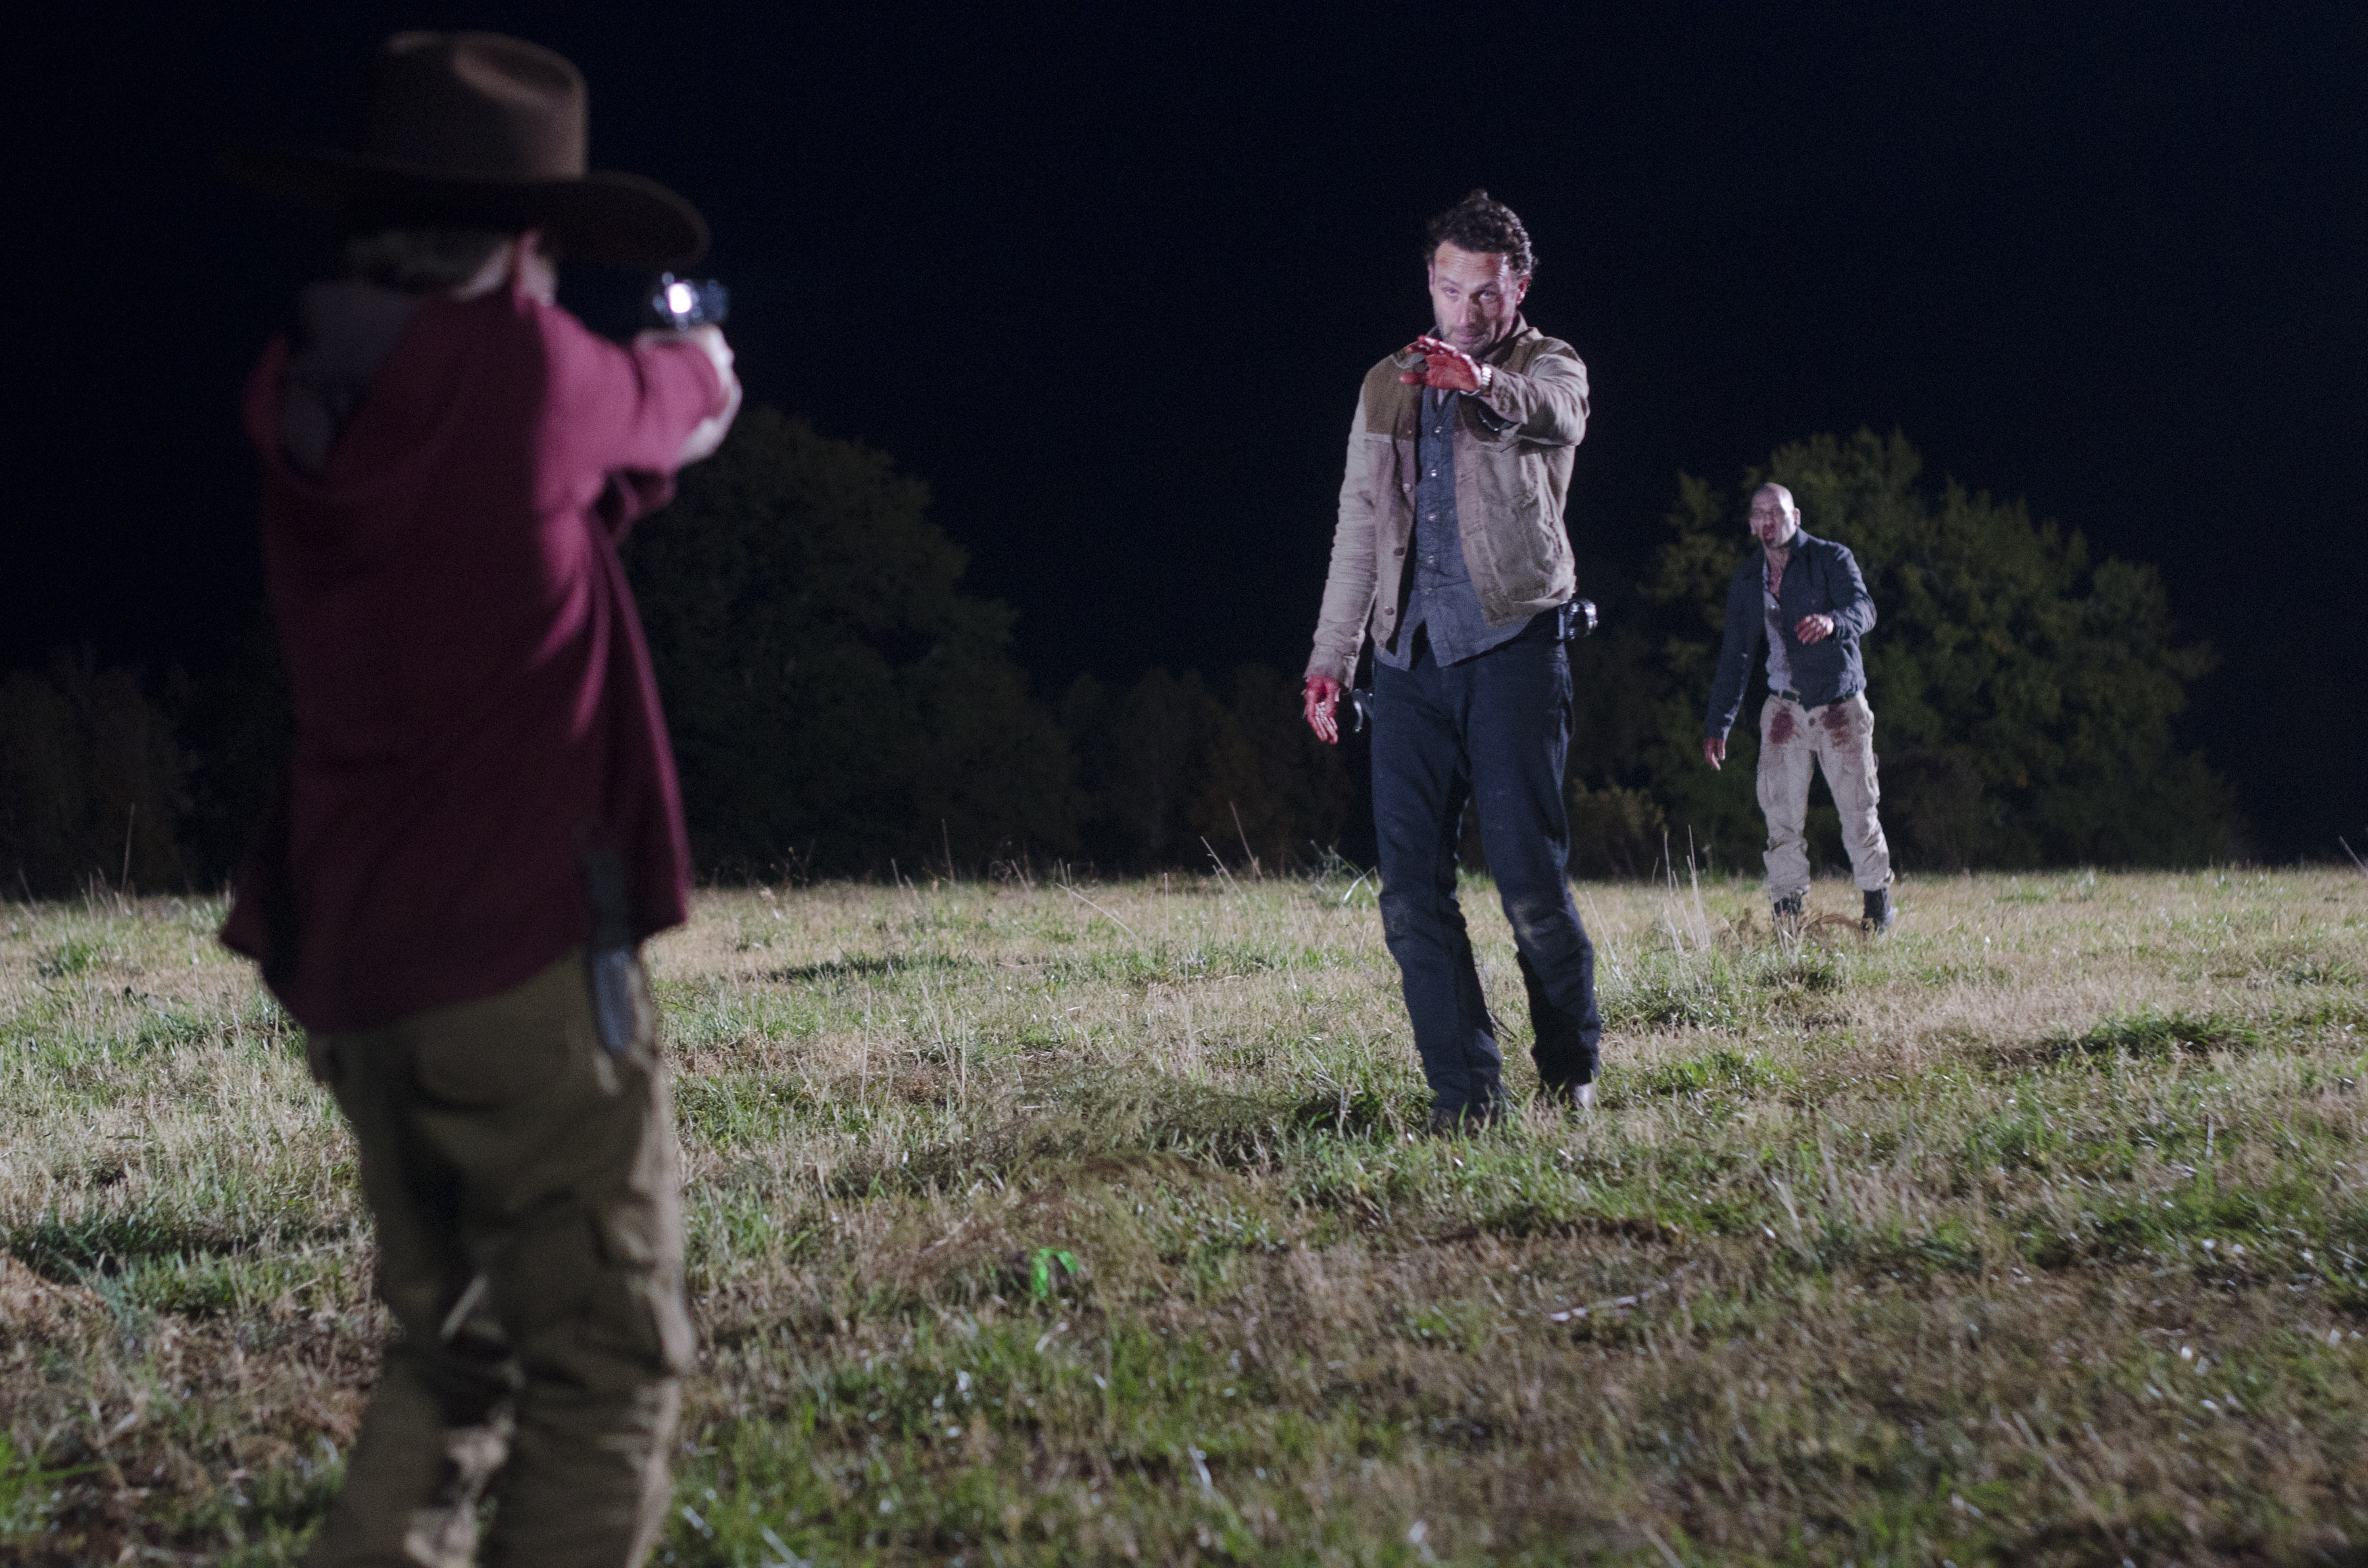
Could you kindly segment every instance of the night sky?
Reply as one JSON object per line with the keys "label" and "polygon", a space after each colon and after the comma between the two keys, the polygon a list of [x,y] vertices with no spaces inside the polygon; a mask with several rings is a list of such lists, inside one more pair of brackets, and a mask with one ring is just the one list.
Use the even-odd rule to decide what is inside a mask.
{"label": "night sky", "polygon": [[[1418,263],[1421,222],[1477,184],[1521,212],[1542,258],[1527,313],[1588,361],[1596,408],[1572,494],[1581,580],[1645,569],[1682,469],[1721,480],[1810,432],[1901,429],[1933,475],[2028,501],[2109,552],[2160,565],[2182,626],[2221,651],[2187,733],[2237,783],[2264,854],[2331,856],[2338,833],[2368,853],[2368,737],[2360,677],[2368,482],[2368,12],[2360,7],[1742,6],[1110,7],[1012,21],[999,8],[303,5],[216,8],[54,7],[8,51],[6,195],[17,251],[7,400],[10,581],[0,665],[38,665],[56,647],[198,670],[222,659],[259,603],[251,469],[234,423],[238,385],[326,244],[321,226],[214,183],[211,160],[234,143],[340,142],[371,44],[400,26],[485,27],[532,36],[575,59],[592,83],[594,162],[665,179],[708,214],[749,394],[888,450],[935,487],[935,517],[972,551],[972,585],[1019,608],[1019,653],[1048,696],[1076,674],[1304,661],[1322,579],[1347,426],[1361,370],[1428,324]],[[631,280],[580,275],[564,290],[597,327],[628,325]]]}

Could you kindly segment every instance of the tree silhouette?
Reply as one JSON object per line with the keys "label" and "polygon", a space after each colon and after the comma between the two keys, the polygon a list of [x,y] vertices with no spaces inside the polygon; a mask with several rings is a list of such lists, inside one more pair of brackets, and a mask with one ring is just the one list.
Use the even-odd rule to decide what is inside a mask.
{"label": "tree silhouette", "polygon": [[672,728],[697,861],[708,875],[843,874],[943,864],[949,852],[970,867],[1027,846],[1063,851],[1075,842],[1075,771],[1060,731],[1029,696],[1009,651],[1010,611],[960,591],[965,556],[926,516],[928,489],[879,451],[819,435],[803,420],[761,407],[747,411],[717,457],[684,473],[677,501],[635,533],[625,552]]}

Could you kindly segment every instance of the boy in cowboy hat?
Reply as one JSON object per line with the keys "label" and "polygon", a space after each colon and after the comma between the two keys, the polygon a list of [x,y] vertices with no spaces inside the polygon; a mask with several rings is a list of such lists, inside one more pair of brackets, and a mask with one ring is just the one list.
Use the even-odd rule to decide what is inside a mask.
{"label": "boy in cowboy hat", "polygon": [[251,957],[307,1035],[309,1062],[352,1124],[379,1244],[377,1287],[400,1326],[353,1448],[344,1489],[312,1548],[313,1563],[464,1563],[474,1554],[478,1502],[489,1483],[497,1504],[486,1562],[638,1563],[658,1533],[669,1495],[666,1453],[694,1345],[686,1310],[675,1131],[637,942],[686,918],[689,856],[668,740],[618,547],[632,519],[669,497],[675,470],[716,449],[740,400],[730,353],[715,328],[609,344],[553,304],[553,252],[645,268],[686,264],[705,247],[704,222],[684,200],[647,179],[585,170],[586,87],[569,62],[531,43],[484,33],[404,33],[384,45],[368,88],[359,151],[245,157],[235,176],[331,210],[346,229],[347,278],[304,290],[290,335],[268,348],[246,391],[245,425],[263,463],[263,551],[298,722],[283,801],[241,879],[223,939]]}

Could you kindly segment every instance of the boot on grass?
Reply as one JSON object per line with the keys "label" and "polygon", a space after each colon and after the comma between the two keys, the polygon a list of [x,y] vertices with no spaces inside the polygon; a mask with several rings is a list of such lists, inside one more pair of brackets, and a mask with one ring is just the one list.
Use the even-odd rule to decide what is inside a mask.
{"label": "boot on grass", "polygon": [[1590,1082],[1542,1084],[1539,1097],[1541,1102],[1568,1114],[1575,1115],[1592,1110],[1597,1102],[1596,1083]]}
{"label": "boot on grass", "polygon": [[1478,1101],[1460,1108],[1435,1107],[1429,1116],[1429,1130],[1431,1135],[1443,1137],[1472,1134],[1495,1126],[1502,1120],[1505,1108],[1500,1100]]}
{"label": "boot on grass", "polygon": [[1896,924],[1898,917],[1898,909],[1887,888],[1864,891],[1861,929],[1873,933],[1887,931]]}

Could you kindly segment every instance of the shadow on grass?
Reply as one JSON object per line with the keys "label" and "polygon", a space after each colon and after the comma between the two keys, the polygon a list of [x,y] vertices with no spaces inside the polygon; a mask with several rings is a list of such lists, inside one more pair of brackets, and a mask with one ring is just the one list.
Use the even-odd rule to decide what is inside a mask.
{"label": "shadow on grass", "polygon": [[960,1187],[988,1176],[1006,1178],[1031,1168],[1117,1157],[1165,1156],[1215,1169],[1269,1165],[1292,1143],[1311,1136],[1357,1140],[1393,1139],[1423,1122],[1390,1096],[1372,1090],[1349,1090],[1295,1102],[1167,1078],[1118,1080],[1098,1079],[1044,1092],[1052,1112],[1009,1120],[965,1139],[847,1165],[829,1183],[832,1195],[848,1199]]}
{"label": "shadow on grass", "polygon": [[306,1250],[314,1242],[345,1243],[354,1238],[346,1230],[316,1226],[237,1232],[191,1222],[176,1216],[133,1212],[65,1221],[50,1214],[0,1237],[0,1250],[51,1283],[85,1292],[112,1313],[127,1342],[142,1338],[154,1313],[197,1318],[251,1315],[261,1302],[287,1301],[300,1305],[344,1297],[352,1271],[367,1266],[350,1247],[335,1248],[329,1256]]}
{"label": "shadow on grass", "polygon": [[2060,1269],[2097,1263],[2184,1263],[2216,1278],[2231,1274],[2316,1277],[2325,1271],[2317,1252],[2332,1248],[2347,1256],[2368,1233],[2368,1206],[2331,1198],[2318,1184],[2296,1178],[2248,1187],[2225,1186],[2211,1172],[2174,1187],[2153,1193],[2121,1192],[2068,1218],[2046,1204],[2030,1206],[2010,1220],[2021,1255],[2043,1268]]}
{"label": "shadow on grass", "polygon": [[48,1213],[19,1228],[0,1234],[0,1249],[53,1283],[77,1284],[94,1276],[110,1277],[151,1261],[222,1256],[268,1247],[336,1240],[347,1233],[340,1227],[283,1227],[262,1231],[238,1231],[196,1223],[183,1216],[137,1210],[93,1215],[69,1221]]}
{"label": "shadow on grass", "polygon": [[2328,1032],[2368,1026],[2368,1005],[2349,997],[2331,997],[2305,1009],[2251,1019],[2220,1012],[2164,1014],[2152,1011],[2102,1020],[2084,1033],[2048,1036],[2024,1051],[2009,1053],[2004,1060],[2015,1065],[2044,1065],[2089,1062],[2107,1063],[2122,1059],[2157,1063],[2183,1056],[2202,1058],[2216,1054],[2247,1055],[2281,1047],[2309,1045]]}
{"label": "shadow on grass", "polygon": [[1800,1075],[1796,1070],[1773,1064],[1761,1055],[1720,1049],[1704,1054],[1653,1066],[1639,1074],[1630,1093],[1645,1096],[1686,1096],[1719,1091],[1749,1095],[1776,1092],[1798,1087]]}
{"label": "shadow on grass", "polygon": [[768,971],[763,978],[774,983],[797,984],[843,980],[888,978],[901,974],[957,972],[983,968],[979,960],[957,955],[908,955],[895,958],[865,956],[848,957],[825,962],[784,967]]}
{"label": "shadow on grass", "polygon": [[2107,1019],[2080,1035],[2059,1035],[2042,1041],[2038,1051],[2044,1061],[2056,1062],[2127,1057],[2135,1061],[2164,1062],[2180,1055],[2206,1056],[2218,1052],[2244,1054],[2261,1050],[2268,1040],[2260,1027],[2218,1014],[2148,1014]]}

